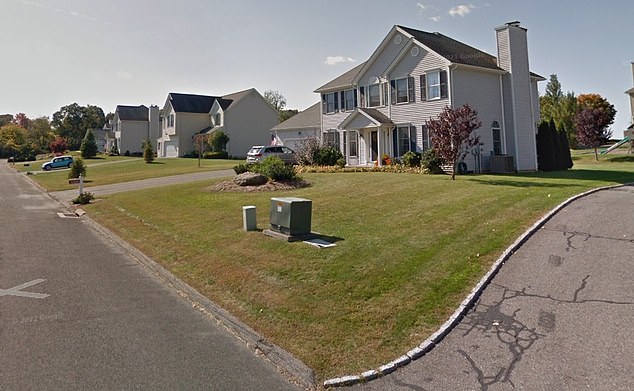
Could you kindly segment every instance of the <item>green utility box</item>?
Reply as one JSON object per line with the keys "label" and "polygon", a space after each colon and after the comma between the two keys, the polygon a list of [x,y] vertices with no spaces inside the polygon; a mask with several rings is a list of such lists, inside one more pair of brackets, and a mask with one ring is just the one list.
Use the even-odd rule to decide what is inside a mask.
{"label": "green utility box", "polygon": [[270,221],[270,230],[281,233],[285,235],[294,236],[309,235],[311,231],[312,201],[307,199],[291,197],[279,197],[275,198],[271,198]]}

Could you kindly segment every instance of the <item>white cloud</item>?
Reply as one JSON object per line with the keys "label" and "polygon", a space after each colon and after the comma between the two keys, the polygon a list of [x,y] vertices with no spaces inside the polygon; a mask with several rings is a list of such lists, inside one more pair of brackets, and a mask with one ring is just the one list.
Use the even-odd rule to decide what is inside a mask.
{"label": "white cloud", "polygon": [[448,13],[453,17],[454,17],[458,16],[463,17],[470,13],[473,8],[474,10],[475,6],[471,4],[468,5],[461,5],[455,6],[450,9]]}
{"label": "white cloud", "polygon": [[352,62],[356,62],[356,60],[352,58],[348,57],[340,56],[327,56],[325,61],[324,62],[325,64],[330,65],[334,65],[339,63]]}
{"label": "white cloud", "polygon": [[117,78],[125,80],[129,80],[133,79],[132,73],[131,75],[130,73],[123,71],[118,71],[115,73]]}
{"label": "white cloud", "polygon": [[415,5],[422,11],[420,12],[424,11],[430,7],[428,6],[427,6],[419,2]]}
{"label": "white cloud", "polygon": [[441,17],[439,16],[435,16],[428,18],[434,22],[436,22],[440,21]]}

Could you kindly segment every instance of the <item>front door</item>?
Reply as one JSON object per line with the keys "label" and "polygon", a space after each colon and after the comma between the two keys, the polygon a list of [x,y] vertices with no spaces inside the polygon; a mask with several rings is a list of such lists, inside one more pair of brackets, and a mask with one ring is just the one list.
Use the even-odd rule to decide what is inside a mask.
{"label": "front door", "polygon": [[372,131],[371,134],[371,160],[373,161],[377,161],[378,159],[378,132],[376,131]]}

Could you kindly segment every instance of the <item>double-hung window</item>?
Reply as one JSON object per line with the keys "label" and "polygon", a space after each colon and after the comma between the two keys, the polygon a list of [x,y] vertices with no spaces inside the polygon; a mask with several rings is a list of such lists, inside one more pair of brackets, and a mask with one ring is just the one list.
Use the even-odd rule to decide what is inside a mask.
{"label": "double-hung window", "polygon": [[411,151],[416,151],[416,126],[404,125],[402,126],[397,126],[395,134],[395,156],[403,156],[406,152]]}
{"label": "double-hung window", "polygon": [[352,89],[351,89],[343,91],[342,94],[343,98],[342,101],[343,109],[346,111],[351,111],[355,109],[356,107],[356,90]]}
{"label": "double-hung window", "polygon": [[349,157],[357,157],[358,155],[358,132],[356,131],[348,131],[348,136],[349,144],[348,142],[349,153]]}
{"label": "double-hung window", "polygon": [[444,99],[448,97],[447,78],[447,71],[435,70],[437,71],[430,71],[420,76],[420,82],[421,86],[420,90],[421,94],[421,101],[429,100]]}
{"label": "double-hung window", "polygon": [[339,108],[339,92],[334,92],[332,93],[327,93],[322,95],[322,112],[325,114],[335,113]]}
{"label": "double-hung window", "polygon": [[405,77],[407,78],[394,79],[390,81],[391,93],[391,103],[394,104],[414,102],[414,77]]}
{"label": "double-hung window", "polygon": [[334,147],[338,149],[339,149],[340,144],[339,133],[336,129],[333,129],[329,130],[323,134],[323,144],[326,146]]}
{"label": "double-hung window", "polygon": [[381,105],[381,85],[377,83],[378,84],[369,85],[368,88],[368,98],[367,107],[377,107]]}

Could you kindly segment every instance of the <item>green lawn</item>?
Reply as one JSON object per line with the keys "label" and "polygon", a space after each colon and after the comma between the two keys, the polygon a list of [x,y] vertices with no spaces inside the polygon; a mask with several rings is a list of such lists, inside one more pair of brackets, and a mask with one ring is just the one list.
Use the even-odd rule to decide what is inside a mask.
{"label": "green lawn", "polygon": [[[198,167],[198,159],[157,159],[149,165],[141,158],[115,156],[98,159],[84,159],[87,166],[86,187],[166,176],[213,170],[230,169],[240,162],[236,160],[204,159],[200,161],[202,167]],[[42,186],[50,191],[66,190],[76,188],[76,185],[68,185],[68,170],[41,171],[41,165],[44,161],[30,162],[29,166],[25,166],[24,163],[17,163],[16,168],[21,172],[31,171],[35,173],[31,177]]]}
{"label": "green lawn", "polygon": [[[442,324],[506,247],[547,211],[569,197],[597,186],[634,182],[634,157],[625,155],[602,156],[599,163],[594,162],[592,152],[582,151],[575,154],[576,169],[564,172],[530,174],[458,176],[454,182],[447,176],[375,173],[304,174],[312,186],[294,191],[270,193],[220,193],[207,191],[211,181],[163,188],[161,192],[151,190],[117,194],[87,206],[88,213],[198,290],[237,316],[275,343],[290,351],[314,369],[319,380],[374,368],[401,355],[421,342]],[[303,243],[286,243],[269,238],[258,232],[245,233],[242,229],[242,205],[256,205],[259,228],[267,228],[270,199],[274,196],[299,196],[313,200],[312,230],[337,238],[337,247],[319,250]]]}

